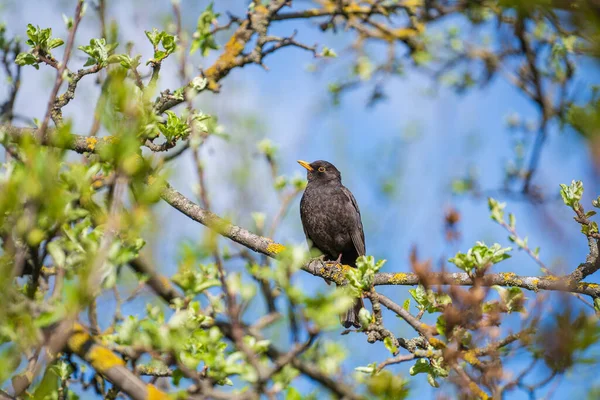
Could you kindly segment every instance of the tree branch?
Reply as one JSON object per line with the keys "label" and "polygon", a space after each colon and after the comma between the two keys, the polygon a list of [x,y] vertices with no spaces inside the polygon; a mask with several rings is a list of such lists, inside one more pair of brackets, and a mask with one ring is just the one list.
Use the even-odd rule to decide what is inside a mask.
{"label": "tree branch", "polygon": [[[38,132],[39,138],[42,143],[45,139],[45,135],[48,125],[50,117],[53,113],[56,107],[55,104],[59,89],[63,82],[64,76],[74,43],[76,32],[82,17],[83,0],[78,0],[72,26],[68,37],[62,62],[58,66],[56,79],[48,104],[47,111],[39,131]],[[55,123],[59,122],[57,119]]]}
{"label": "tree branch", "polygon": [[[214,230],[224,236],[256,252],[275,258],[285,250],[285,246],[274,242],[270,239],[252,233],[245,229],[235,225],[202,208],[168,185],[162,193],[162,198],[173,207],[194,220]],[[579,283],[573,287],[570,286],[568,277],[546,276],[519,276],[513,273],[486,274],[479,283],[484,286],[512,286],[534,291],[543,290],[570,292],[584,294],[593,297],[600,297],[600,286],[594,283]],[[345,271],[350,266],[326,263],[319,259],[315,259],[310,261],[301,268],[313,275],[322,277],[339,284],[345,284]],[[375,276],[374,285],[396,285],[413,286],[420,284],[420,277],[414,273],[377,273]],[[469,286],[475,285],[473,279],[466,273],[434,273],[428,273],[428,283],[433,284]]]}
{"label": "tree branch", "polygon": [[[161,195],[164,201],[193,220],[202,224],[237,243],[254,251],[273,258],[285,250],[285,246],[235,225],[204,209],[167,184]],[[486,274],[481,280],[481,285],[486,286],[498,285],[508,287],[512,286],[534,291],[544,290],[569,292],[583,294],[595,298],[600,297],[600,285],[593,283],[580,282],[573,285],[574,276],[559,277],[550,275],[544,276],[519,276],[513,273]],[[111,143],[115,139],[110,136],[102,138],[88,137],[72,134],[60,140],[53,129],[48,136],[48,145],[75,151],[79,153],[95,152],[103,146]],[[317,259],[308,261],[302,268],[304,271],[340,284],[345,284],[345,272],[348,266],[329,264]],[[420,281],[419,275],[412,273],[376,273],[373,285],[394,285],[411,286],[418,285]],[[428,281],[432,284],[470,286],[474,284],[473,279],[466,273],[434,273],[428,273]],[[25,136],[35,137],[36,129],[15,127],[10,124],[0,125],[0,130],[17,140]],[[600,258],[596,256],[593,268],[578,268],[573,274],[584,272],[579,280],[594,272]],[[161,283],[153,283],[158,287]]]}
{"label": "tree branch", "polygon": [[168,399],[168,395],[151,384],[147,384],[127,368],[124,361],[110,350],[96,343],[82,325],[75,323],[72,328],[67,344],[69,351],[73,352],[90,364],[96,371],[104,376],[113,384],[119,388],[132,399],[136,400],[157,399]]}

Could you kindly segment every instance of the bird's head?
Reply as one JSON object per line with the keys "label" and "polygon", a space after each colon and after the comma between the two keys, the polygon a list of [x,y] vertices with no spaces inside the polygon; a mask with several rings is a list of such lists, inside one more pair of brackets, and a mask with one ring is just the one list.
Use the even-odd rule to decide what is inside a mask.
{"label": "bird's head", "polygon": [[337,168],[332,164],[326,161],[320,160],[315,161],[311,163],[302,160],[298,160],[298,163],[307,169],[307,178],[309,182],[316,181],[323,181],[321,182],[336,180],[341,182],[341,175]]}

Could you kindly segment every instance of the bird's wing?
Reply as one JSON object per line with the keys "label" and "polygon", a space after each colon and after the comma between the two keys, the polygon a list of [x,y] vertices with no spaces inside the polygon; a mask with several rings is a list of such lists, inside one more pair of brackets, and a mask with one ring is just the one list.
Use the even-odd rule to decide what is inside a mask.
{"label": "bird's wing", "polygon": [[[307,240],[307,242],[309,250],[310,250],[314,248],[314,244],[312,238],[311,239],[306,229],[304,222],[303,221],[302,225],[306,240]],[[300,212],[301,216],[301,220],[302,218],[302,202],[304,199],[304,195],[301,201],[301,210]]]}
{"label": "bird's wing", "polygon": [[342,191],[351,201],[353,208],[352,213],[353,211],[353,222],[349,232],[354,246],[356,251],[359,256],[365,255],[366,254],[364,233],[361,218],[360,211],[357,203],[353,195],[346,187],[342,186]]}
{"label": "bird's wing", "polygon": [[309,249],[313,248],[313,242],[311,238],[310,238],[308,233],[305,227],[304,228],[304,224],[301,225],[303,225],[303,229],[305,236],[306,239],[308,244]]}

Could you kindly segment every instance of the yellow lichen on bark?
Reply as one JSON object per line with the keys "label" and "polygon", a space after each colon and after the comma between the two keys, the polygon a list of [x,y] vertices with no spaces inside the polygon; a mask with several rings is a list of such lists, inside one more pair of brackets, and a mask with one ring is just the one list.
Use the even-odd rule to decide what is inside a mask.
{"label": "yellow lichen on bark", "polygon": [[405,7],[410,8],[414,8],[423,6],[424,1],[422,0],[405,0],[403,4]]}
{"label": "yellow lichen on bark", "polygon": [[147,400],[164,400],[169,399],[169,396],[165,393],[160,390],[150,383],[148,386],[148,393]]}
{"label": "yellow lichen on bark", "polygon": [[500,275],[506,280],[510,280],[516,277],[516,274],[511,272],[507,272],[509,273],[501,273]]}
{"label": "yellow lichen on bark", "polygon": [[401,284],[406,284],[408,281],[407,277],[409,276],[405,273],[396,273],[390,278],[389,283],[392,284],[396,285]]}
{"label": "yellow lichen on bark", "polygon": [[[429,339],[429,343],[435,348],[438,349],[442,349],[446,347],[446,343],[436,338],[433,337]],[[423,324],[423,329],[428,330],[429,328],[430,327],[425,324]]]}
{"label": "yellow lichen on bark", "polygon": [[351,266],[342,264],[331,264],[330,274],[331,278],[334,282],[339,283],[343,282],[346,278],[346,274],[349,269],[352,268]]}
{"label": "yellow lichen on bark", "polygon": [[392,35],[387,35],[386,37],[388,41],[400,40],[404,40],[415,36],[419,34],[424,30],[423,26],[412,28],[400,28],[392,31]]}
{"label": "yellow lichen on bark", "polygon": [[476,366],[480,364],[480,363],[479,359],[475,356],[474,352],[470,351],[468,351],[463,354],[463,359],[470,364]]}
{"label": "yellow lichen on bark", "polygon": [[469,388],[472,393],[476,395],[479,399],[483,400],[487,400],[489,399],[489,395],[482,390],[476,383],[472,382],[469,383]]}
{"label": "yellow lichen on bark", "polygon": [[268,245],[266,251],[272,254],[278,254],[285,250],[285,246],[281,244],[272,242]]}
{"label": "yellow lichen on bark", "polygon": [[87,341],[91,340],[90,336],[80,324],[75,323],[73,328],[73,332],[69,338],[67,343],[70,349],[74,352],[78,354],[82,354],[84,346]]}
{"label": "yellow lichen on bark", "polygon": [[161,275],[159,279],[161,284],[165,289],[169,289],[171,288],[171,284],[170,280],[166,277]]}
{"label": "yellow lichen on bark", "polygon": [[361,6],[355,2],[353,2],[344,7],[344,12],[351,13],[359,13],[363,11],[364,9],[365,8]]}
{"label": "yellow lichen on bark", "polygon": [[86,145],[88,149],[92,151],[95,150],[96,145],[98,141],[98,139],[94,137],[87,137],[86,140]]}
{"label": "yellow lichen on bark", "polygon": [[600,285],[593,283],[589,283],[581,282],[577,284],[577,289],[583,291],[587,289],[596,290],[600,287]]}
{"label": "yellow lichen on bark", "polygon": [[[248,33],[245,31],[248,27],[248,21],[244,21],[224,46],[224,51],[214,64],[207,69],[204,74],[205,77],[208,81],[208,90],[215,90],[219,88],[217,82],[222,76],[223,72],[234,67],[237,56],[241,54],[244,49],[249,37]],[[248,39],[244,37],[248,36]]]}
{"label": "yellow lichen on bark", "polygon": [[268,8],[265,6],[261,4],[260,4],[256,6],[255,6],[254,10],[258,13],[265,15],[268,14]]}
{"label": "yellow lichen on bark", "polygon": [[124,366],[125,362],[119,357],[110,350],[96,344],[88,353],[89,363],[98,371],[106,371],[111,368],[117,366]]}

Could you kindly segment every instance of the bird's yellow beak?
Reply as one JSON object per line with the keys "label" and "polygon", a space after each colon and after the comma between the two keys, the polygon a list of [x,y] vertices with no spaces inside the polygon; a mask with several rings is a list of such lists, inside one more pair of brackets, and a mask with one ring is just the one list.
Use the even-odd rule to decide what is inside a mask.
{"label": "bird's yellow beak", "polygon": [[309,171],[313,171],[313,169],[308,162],[301,160],[297,160],[298,163]]}

